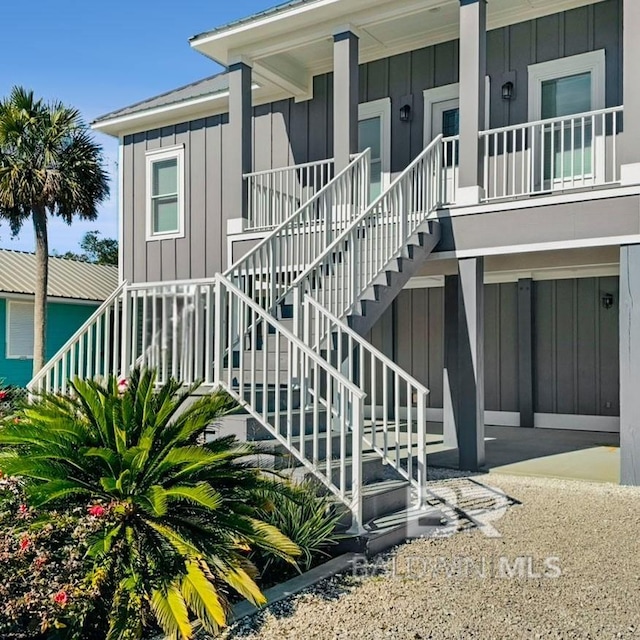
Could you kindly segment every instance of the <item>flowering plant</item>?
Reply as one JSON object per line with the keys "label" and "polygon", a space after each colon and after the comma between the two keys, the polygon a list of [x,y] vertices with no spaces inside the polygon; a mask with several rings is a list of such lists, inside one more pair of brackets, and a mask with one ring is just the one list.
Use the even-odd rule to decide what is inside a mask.
{"label": "flowering plant", "polygon": [[[48,513],[46,519],[25,503],[22,482],[16,478],[4,476],[0,479],[0,571],[3,577],[0,587],[0,638],[18,640],[30,638],[58,638],[68,640],[100,636],[97,625],[104,624],[104,613],[100,613],[100,598],[101,584],[86,556],[92,538],[112,520],[109,506],[91,504],[85,512],[81,509]],[[100,506],[100,517],[91,515],[91,511],[97,512]]]}

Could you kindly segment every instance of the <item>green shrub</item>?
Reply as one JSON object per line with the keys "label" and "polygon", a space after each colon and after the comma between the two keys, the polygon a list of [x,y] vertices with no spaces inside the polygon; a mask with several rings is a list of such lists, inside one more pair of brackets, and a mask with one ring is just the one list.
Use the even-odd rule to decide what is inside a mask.
{"label": "green shrub", "polygon": [[[340,515],[336,511],[334,502],[318,488],[317,482],[309,481],[298,483],[285,481],[282,490],[271,497],[271,503],[268,508],[260,511],[260,517],[283,533],[299,547],[301,552],[297,564],[299,571],[306,571],[318,564],[328,556],[327,550],[343,536],[336,531]],[[269,583],[280,580],[292,572],[291,567],[284,564],[279,557],[269,553],[255,552],[254,561],[260,569],[264,580]]]}
{"label": "green shrub", "polygon": [[90,637],[112,640],[139,638],[159,626],[170,637],[192,638],[192,621],[197,620],[207,632],[216,633],[226,624],[230,592],[236,592],[258,606],[265,600],[254,580],[257,571],[248,558],[250,551],[261,550],[292,564],[300,550],[286,535],[260,517],[267,505],[278,499],[279,485],[245,460],[255,449],[228,436],[201,445],[203,429],[235,409],[235,402],[223,391],[206,395],[189,406],[185,404],[196,388],[185,389],[174,380],[157,389],[154,372],[135,370],[125,385],[113,377],[105,383],[74,381],[72,397],[44,396],[33,405],[24,407],[0,429],[0,467],[7,473],[24,478],[28,505],[51,517],[60,510],[73,512],[95,502],[109,507],[109,523],[93,535],[86,554],[92,561],[91,584],[99,584],[108,618],[101,632]]}

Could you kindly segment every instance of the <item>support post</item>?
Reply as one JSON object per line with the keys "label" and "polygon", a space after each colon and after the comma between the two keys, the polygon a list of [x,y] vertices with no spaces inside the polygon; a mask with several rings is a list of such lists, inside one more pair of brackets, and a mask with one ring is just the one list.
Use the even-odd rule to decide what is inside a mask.
{"label": "support post", "polygon": [[226,150],[225,162],[229,164],[229,195],[228,202],[230,218],[242,220],[240,224],[243,230],[249,214],[248,208],[249,204],[247,184],[243,176],[252,171],[252,68],[243,62],[239,62],[229,66],[228,76],[229,80],[229,122],[231,142]]}
{"label": "support post", "polygon": [[349,30],[334,35],[334,84],[333,91],[334,113],[334,153],[336,173],[347,167],[350,162],[351,155],[358,152],[358,115],[359,93],[359,38]]}
{"label": "support post", "polygon": [[484,257],[462,258],[458,261],[459,279],[458,348],[458,372],[459,396],[457,405],[458,419],[457,423],[459,459],[460,469],[478,471],[485,463],[484,420]]}
{"label": "support post", "polygon": [[456,202],[460,205],[478,204],[484,198],[484,190],[482,186],[482,151],[479,138],[485,119],[486,36],[486,0],[460,0],[460,50],[459,54],[460,66],[459,80],[460,84],[460,136],[459,185]]}
{"label": "support post", "polygon": [[621,484],[627,485],[640,486],[640,306],[640,245],[621,246],[620,253],[620,406],[620,442],[621,464]]}
{"label": "support post", "polygon": [[533,379],[533,292],[532,279],[520,279],[518,283],[518,300],[517,304],[518,316],[518,387],[520,422],[520,427],[534,428]]}
{"label": "support post", "polygon": [[457,425],[457,408],[455,404],[459,397],[458,382],[458,313],[459,279],[457,275],[445,276],[444,299],[444,368],[443,391],[443,438],[445,447],[458,448]]}
{"label": "support post", "polygon": [[637,63],[640,58],[640,39],[638,35],[640,28],[640,3],[636,0],[623,0],[623,86],[624,128],[620,153],[621,159],[621,183],[627,185],[640,183],[640,120],[637,116],[640,111],[640,85],[637,74]]}

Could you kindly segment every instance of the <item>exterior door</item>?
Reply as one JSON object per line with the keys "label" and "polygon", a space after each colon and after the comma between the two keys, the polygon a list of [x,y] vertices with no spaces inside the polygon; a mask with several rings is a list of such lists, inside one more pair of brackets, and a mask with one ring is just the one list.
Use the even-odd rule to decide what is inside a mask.
{"label": "exterior door", "polygon": [[594,147],[598,133],[595,126],[595,121],[590,118],[571,118],[572,115],[589,112],[593,109],[592,100],[592,73],[587,72],[542,81],[540,96],[540,111],[542,120],[557,119],[552,123],[543,125],[541,133],[541,147],[544,184],[546,188],[560,188],[568,183],[593,183],[596,171],[594,164]]}
{"label": "exterior door", "polygon": [[431,122],[432,139],[441,134],[443,135],[443,168],[445,173],[443,203],[455,202],[455,192],[458,181],[459,140],[456,138],[459,134],[459,98],[434,103],[432,107]]}
{"label": "exterior door", "polygon": [[368,148],[371,148],[371,156],[370,175],[371,181],[370,196],[371,202],[382,193],[383,185],[382,132],[383,128],[382,115],[364,118],[359,120],[359,151],[361,152]]}

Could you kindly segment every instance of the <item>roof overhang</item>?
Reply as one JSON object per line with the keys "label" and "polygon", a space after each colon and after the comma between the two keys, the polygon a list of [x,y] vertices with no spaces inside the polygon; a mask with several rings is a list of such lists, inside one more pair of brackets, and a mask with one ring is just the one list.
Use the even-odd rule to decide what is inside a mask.
{"label": "roof overhang", "polygon": [[[196,36],[189,41],[194,49],[225,66],[238,61],[245,61],[253,67],[257,81],[274,84],[298,99],[311,98],[313,76],[330,71],[333,65],[332,39],[335,34],[350,29],[360,37],[360,61],[364,63],[457,38],[459,34],[459,0],[310,0],[282,7],[214,31]],[[488,0],[488,28],[492,29],[577,7],[596,3],[603,0]]]}

